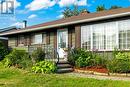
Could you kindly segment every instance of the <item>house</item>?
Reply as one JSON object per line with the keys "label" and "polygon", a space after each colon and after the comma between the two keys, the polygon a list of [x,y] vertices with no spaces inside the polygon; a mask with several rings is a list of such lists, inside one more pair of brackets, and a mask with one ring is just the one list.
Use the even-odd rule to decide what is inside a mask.
{"label": "house", "polygon": [[[74,16],[53,21],[45,23],[27,27],[22,29],[15,30],[8,32],[4,32],[0,33],[0,36],[8,37],[8,46],[12,48],[20,47],[24,48],[28,50],[29,47],[34,46],[40,45],[45,46],[50,46],[54,48],[61,54],[63,53],[65,48],[71,47],[82,48],[89,50],[107,51],[111,51],[115,48],[126,50],[129,50],[130,48],[130,7],[128,8],[122,8],[104,11],[93,13],[85,13],[78,16]],[[64,55],[59,55],[62,56]]]}
{"label": "house", "polygon": [[[6,28],[0,29],[0,33],[12,31],[18,29],[14,26],[10,27],[8,27]],[[5,47],[8,47],[8,38],[4,37],[0,37],[0,41],[4,44]]]}

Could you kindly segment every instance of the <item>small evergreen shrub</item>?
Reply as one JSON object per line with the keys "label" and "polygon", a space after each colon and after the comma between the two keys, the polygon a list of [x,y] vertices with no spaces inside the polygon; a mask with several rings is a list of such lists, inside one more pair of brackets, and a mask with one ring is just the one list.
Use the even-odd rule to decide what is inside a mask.
{"label": "small evergreen shrub", "polygon": [[57,68],[55,63],[48,61],[42,61],[37,63],[32,67],[32,71],[36,73],[52,73],[56,72]]}
{"label": "small evergreen shrub", "polygon": [[41,48],[37,48],[37,50],[34,50],[31,56],[32,59],[34,63],[41,61],[44,61],[45,57],[45,51]]}
{"label": "small evergreen shrub", "polygon": [[107,67],[109,71],[109,72],[116,73],[126,73],[130,72],[130,59],[128,55],[126,54],[128,53],[123,53],[119,52],[115,57],[116,58],[114,58],[108,62]]}

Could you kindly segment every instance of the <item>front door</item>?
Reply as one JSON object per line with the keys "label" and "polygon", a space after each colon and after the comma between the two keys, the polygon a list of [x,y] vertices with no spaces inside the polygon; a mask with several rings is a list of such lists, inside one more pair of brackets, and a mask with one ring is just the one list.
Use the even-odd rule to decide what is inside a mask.
{"label": "front door", "polygon": [[65,51],[68,47],[68,29],[61,29],[57,31],[57,37],[58,35],[57,40],[57,47],[59,55],[60,58],[64,58],[64,60],[67,60],[67,52]]}

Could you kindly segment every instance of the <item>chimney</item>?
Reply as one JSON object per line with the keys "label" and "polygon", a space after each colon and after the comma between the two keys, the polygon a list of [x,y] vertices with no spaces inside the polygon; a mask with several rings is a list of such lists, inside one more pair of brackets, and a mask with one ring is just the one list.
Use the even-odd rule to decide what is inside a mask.
{"label": "chimney", "polygon": [[23,27],[26,28],[27,26],[27,21],[25,20],[23,20],[23,24],[24,22]]}

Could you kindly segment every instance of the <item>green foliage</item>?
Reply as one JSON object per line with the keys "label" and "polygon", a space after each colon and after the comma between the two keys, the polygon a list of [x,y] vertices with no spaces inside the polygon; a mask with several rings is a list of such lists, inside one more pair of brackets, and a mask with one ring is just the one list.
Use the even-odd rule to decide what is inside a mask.
{"label": "green foliage", "polygon": [[115,47],[113,52],[112,53],[114,59],[116,56],[119,52],[120,51],[116,48]]}
{"label": "green foliage", "polygon": [[34,50],[31,56],[32,59],[34,63],[36,62],[43,61],[45,58],[45,51],[41,48],[37,48],[37,50]]}
{"label": "green foliage", "polygon": [[129,56],[125,53],[123,53],[119,52],[116,56],[115,58],[114,58],[108,62],[107,67],[110,72],[117,73],[128,73],[130,70],[130,60]]}
{"label": "green foliage", "polygon": [[31,61],[28,54],[25,50],[13,49],[12,52],[7,55],[6,56],[4,60],[2,61],[5,67],[14,66],[20,68],[27,68],[30,64],[31,66],[31,62],[28,61]]}
{"label": "green foliage", "polygon": [[98,7],[97,5],[96,11],[102,11],[106,10],[105,6],[103,5],[99,5]]}
{"label": "green foliage", "polygon": [[79,9],[77,5],[74,5],[72,10],[70,7],[66,7],[66,9],[61,13],[65,16],[63,17],[66,18],[73,16],[76,16],[82,13],[83,12],[88,12],[87,9]]}
{"label": "green foliage", "polygon": [[72,15],[75,16],[76,16],[80,14],[80,12],[77,5],[74,5],[74,10],[73,8]]}
{"label": "green foliage", "polygon": [[110,10],[113,9],[123,8],[120,6],[113,5],[115,6],[111,6]]}
{"label": "green foliage", "polygon": [[36,73],[54,73],[56,70],[57,69],[55,63],[48,61],[42,61],[37,63],[32,67],[32,71]]}
{"label": "green foliage", "polygon": [[0,53],[1,59],[0,60],[2,60],[5,56],[6,55],[8,54],[8,50],[7,49],[1,41],[0,42]]}
{"label": "green foliage", "polygon": [[72,12],[70,8],[69,7],[65,7],[67,8],[61,13],[63,14],[65,18],[70,17],[72,16]]}
{"label": "green foliage", "polygon": [[87,50],[81,49],[76,49],[72,51],[69,51],[68,57],[68,61],[69,61],[71,65],[73,65],[77,67],[82,67],[97,66],[105,66],[104,62],[105,64],[105,60],[101,58],[102,57],[95,52],[85,51]]}

